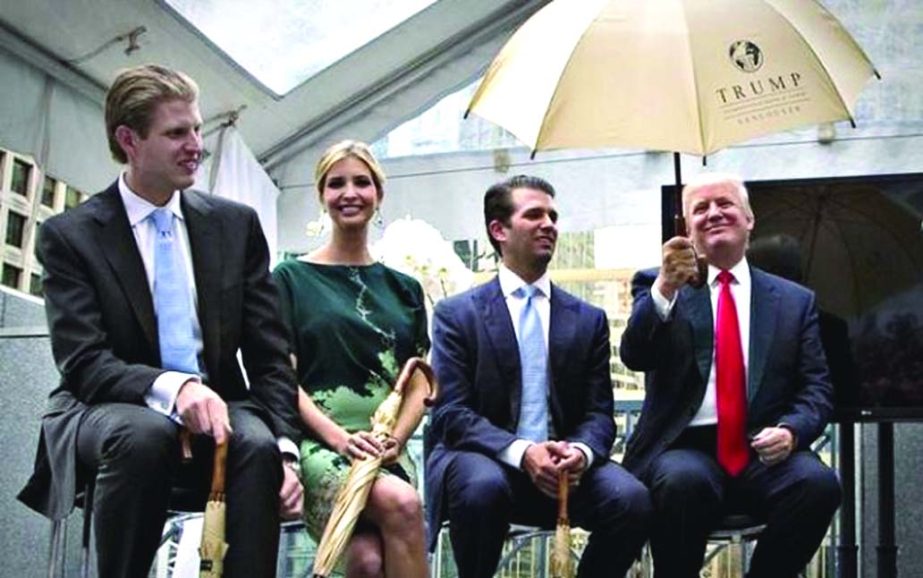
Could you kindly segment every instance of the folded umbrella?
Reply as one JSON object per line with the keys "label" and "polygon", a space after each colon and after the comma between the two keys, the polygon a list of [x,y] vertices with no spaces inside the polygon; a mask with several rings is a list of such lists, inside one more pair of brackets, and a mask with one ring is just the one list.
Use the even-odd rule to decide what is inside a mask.
{"label": "folded umbrella", "polygon": [[557,523],[551,559],[551,578],[574,578],[574,563],[571,553],[571,544],[570,527],[568,513],[568,500],[569,486],[567,473],[561,471],[558,482],[558,512]]}
{"label": "folded umbrella", "polygon": [[227,446],[226,442],[216,446],[215,451],[211,487],[209,497],[205,507],[202,538],[199,550],[200,558],[200,578],[221,578],[223,571],[223,561],[229,545],[225,542],[226,518],[225,489]]}
{"label": "folded umbrella", "polygon": [[[350,540],[357,521],[366,504],[370,490],[381,465],[381,458],[367,458],[353,461],[346,479],[338,492],[331,514],[317,548],[313,572],[314,578],[327,578],[332,572]],[[406,362],[392,391],[376,410],[371,419],[372,433],[379,441],[384,442],[390,436],[399,420],[403,401],[406,393],[418,387],[427,386],[427,395],[423,402],[428,404],[435,400],[437,385],[431,368],[422,358],[414,357]]]}

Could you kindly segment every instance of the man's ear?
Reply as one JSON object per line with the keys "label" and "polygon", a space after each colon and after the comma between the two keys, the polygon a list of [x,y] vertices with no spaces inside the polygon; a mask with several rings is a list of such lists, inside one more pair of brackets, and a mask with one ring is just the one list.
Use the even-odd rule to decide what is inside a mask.
{"label": "man's ear", "polygon": [[131,159],[135,155],[140,138],[134,131],[125,125],[119,125],[115,131],[115,137],[127,158]]}
{"label": "man's ear", "polygon": [[500,220],[496,219],[489,222],[488,229],[489,233],[494,240],[498,242],[502,242],[506,241],[506,232],[505,228],[503,224]]}

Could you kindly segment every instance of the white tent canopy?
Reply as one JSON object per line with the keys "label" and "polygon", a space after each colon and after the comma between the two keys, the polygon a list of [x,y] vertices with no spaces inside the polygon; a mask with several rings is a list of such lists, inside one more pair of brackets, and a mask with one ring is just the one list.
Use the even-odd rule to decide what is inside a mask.
{"label": "white tent canopy", "polygon": [[[522,0],[440,0],[281,96],[264,87],[165,4],[148,0],[2,0],[0,10],[0,146],[35,156],[42,169],[88,193],[106,186],[118,169],[108,158],[101,115],[105,89],[119,69],[151,61],[187,71],[203,89],[200,103],[207,131],[235,111],[241,111],[236,124],[243,139],[268,171],[284,178],[287,163],[313,162],[317,149],[346,134],[371,141],[409,117],[412,117],[441,96],[477,77],[514,28],[547,2]],[[109,42],[143,26],[145,31],[135,37],[138,48],[127,54],[128,41]],[[300,161],[300,154],[307,154],[311,161]]]}

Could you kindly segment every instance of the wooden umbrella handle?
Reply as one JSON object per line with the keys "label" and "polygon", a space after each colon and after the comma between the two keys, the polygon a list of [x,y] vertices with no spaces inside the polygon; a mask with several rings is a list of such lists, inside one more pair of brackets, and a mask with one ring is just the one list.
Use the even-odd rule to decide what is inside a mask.
{"label": "wooden umbrella handle", "polygon": [[421,357],[411,357],[405,363],[394,385],[393,390],[403,395],[406,387],[411,381],[415,371],[419,370],[424,377],[428,388],[427,396],[422,400],[426,406],[432,406],[438,394],[438,384],[431,366]]}
{"label": "wooden umbrella handle", "polygon": [[558,502],[558,524],[569,524],[568,513],[568,503],[569,485],[567,472],[561,471],[559,475],[557,492]]}
{"label": "wooden umbrella handle", "polygon": [[210,499],[218,497],[222,499],[225,491],[227,449],[227,442],[216,445],[214,456],[212,477],[210,495]]}
{"label": "wooden umbrella handle", "polygon": [[[706,283],[708,275],[708,265],[705,256],[698,254],[693,247],[695,255],[697,268],[697,276],[687,283],[694,288],[702,287]],[[680,214],[674,215],[674,222],[675,234],[678,236],[688,237],[688,233],[685,218]]]}

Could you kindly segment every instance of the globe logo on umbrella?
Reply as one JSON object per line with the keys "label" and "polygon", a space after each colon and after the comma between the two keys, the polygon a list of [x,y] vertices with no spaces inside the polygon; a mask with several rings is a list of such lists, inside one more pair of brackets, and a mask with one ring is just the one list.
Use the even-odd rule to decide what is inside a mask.
{"label": "globe logo on umbrella", "polygon": [[762,65],[764,60],[762,51],[757,45],[750,41],[744,40],[739,40],[731,44],[729,48],[729,56],[733,64],[742,71],[748,73],[752,73],[758,70]]}

